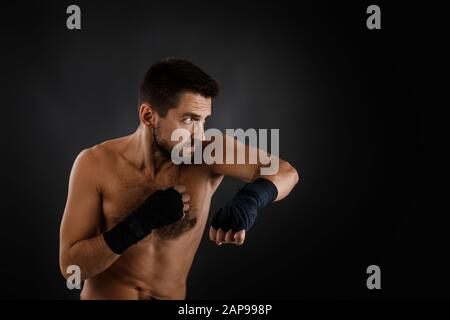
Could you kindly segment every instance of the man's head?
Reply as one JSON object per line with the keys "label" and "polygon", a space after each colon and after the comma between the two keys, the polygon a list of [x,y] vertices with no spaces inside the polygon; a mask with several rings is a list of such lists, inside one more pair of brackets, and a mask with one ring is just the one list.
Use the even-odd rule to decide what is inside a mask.
{"label": "man's head", "polygon": [[219,88],[217,82],[199,68],[187,60],[172,58],[154,64],[146,73],[140,88],[139,99],[139,112],[141,124],[152,129],[155,146],[166,155],[170,156],[170,152],[177,141],[171,141],[171,135],[174,129],[183,128],[189,130],[193,139],[203,139],[205,119],[211,114],[211,100],[219,94]]}

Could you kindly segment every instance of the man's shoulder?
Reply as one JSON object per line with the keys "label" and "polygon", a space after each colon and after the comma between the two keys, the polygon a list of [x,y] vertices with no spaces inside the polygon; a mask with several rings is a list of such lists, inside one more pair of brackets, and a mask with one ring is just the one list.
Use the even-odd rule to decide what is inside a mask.
{"label": "man's shoulder", "polygon": [[91,147],[85,148],[79,153],[75,162],[87,167],[96,168],[108,166],[108,164],[112,164],[119,154],[118,150],[118,146],[120,142],[120,139],[114,139],[105,141]]}
{"label": "man's shoulder", "polygon": [[82,150],[78,155],[76,161],[86,164],[90,164],[93,165],[99,162],[107,160],[109,156],[110,151],[104,145],[100,144],[99,144]]}

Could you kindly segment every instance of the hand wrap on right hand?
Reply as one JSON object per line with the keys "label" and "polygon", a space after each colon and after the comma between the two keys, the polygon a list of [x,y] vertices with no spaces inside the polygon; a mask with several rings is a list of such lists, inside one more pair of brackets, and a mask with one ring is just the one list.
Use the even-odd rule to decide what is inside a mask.
{"label": "hand wrap on right hand", "polygon": [[151,233],[153,229],[162,227],[178,221],[183,217],[183,206],[182,195],[172,187],[164,190],[157,190],[147,198],[140,208],[130,214],[123,220],[111,229],[103,234],[105,241],[111,250],[117,254],[122,254],[127,248],[141,240]]}

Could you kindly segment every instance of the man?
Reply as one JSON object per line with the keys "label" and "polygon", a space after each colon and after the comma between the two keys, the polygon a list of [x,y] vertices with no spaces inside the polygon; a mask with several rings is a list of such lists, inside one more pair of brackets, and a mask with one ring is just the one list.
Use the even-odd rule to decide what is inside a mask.
{"label": "man", "polygon": [[[251,164],[185,164],[175,165],[171,159],[171,151],[178,142],[170,140],[173,130],[183,128],[190,131],[194,140],[204,140],[204,122],[211,113],[211,103],[218,93],[218,84],[195,65],[183,59],[168,59],[152,66],[145,75],[140,90],[139,113],[140,125],[134,133],[128,136],[104,142],[81,152],[74,163],[70,177],[68,195],[60,232],[60,266],[62,274],[68,278],[67,267],[71,265],[79,266],[84,283],[81,299],[184,299],[186,294],[186,279],[207,221],[211,198],[225,175],[247,182],[234,198],[213,216],[209,236],[219,245],[226,243],[240,245],[244,242],[247,231],[254,222],[258,211],[271,202],[283,199],[298,181],[297,171],[289,164],[279,158],[279,171],[274,175],[260,176],[261,163]],[[250,147],[233,140],[235,150],[243,150],[248,154],[252,151]]]}

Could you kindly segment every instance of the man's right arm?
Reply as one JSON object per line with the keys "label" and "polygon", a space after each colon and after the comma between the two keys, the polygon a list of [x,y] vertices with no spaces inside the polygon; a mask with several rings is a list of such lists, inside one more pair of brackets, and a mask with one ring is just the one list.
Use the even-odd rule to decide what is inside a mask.
{"label": "man's right arm", "polygon": [[185,194],[186,188],[182,186],[170,187],[164,190],[157,190],[148,197],[139,208],[129,214],[121,221],[109,230],[103,233],[102,226],[101,193],[98,181],[100,164],[93,150],[85,150],[76,159],[70,176],[68,197],[60,231],[60,267],[64,277],[68,277],[66,270],[69,265],[76,265],[80,268],[82,280],[90,278],[100,273],[109,267],[126,250],[150,234],[153,230],[176,222],[183,218],[184,214],[189,208],[189,196]]}
{"label": "man's right arm", "polygon": [[98,160],[95,155],[93,150],[83,150],[75,160],[69,180],[68,196],[60,231],[60,268],[63,275],[66,278],[71,275],[66,272],[68,265],[76,265],[80,267],[82,280],[90,278],[102,272],[118,259],[119,255],[113,252],[107,245],[101,232],[102,224],[101,195],[98,180]]}

